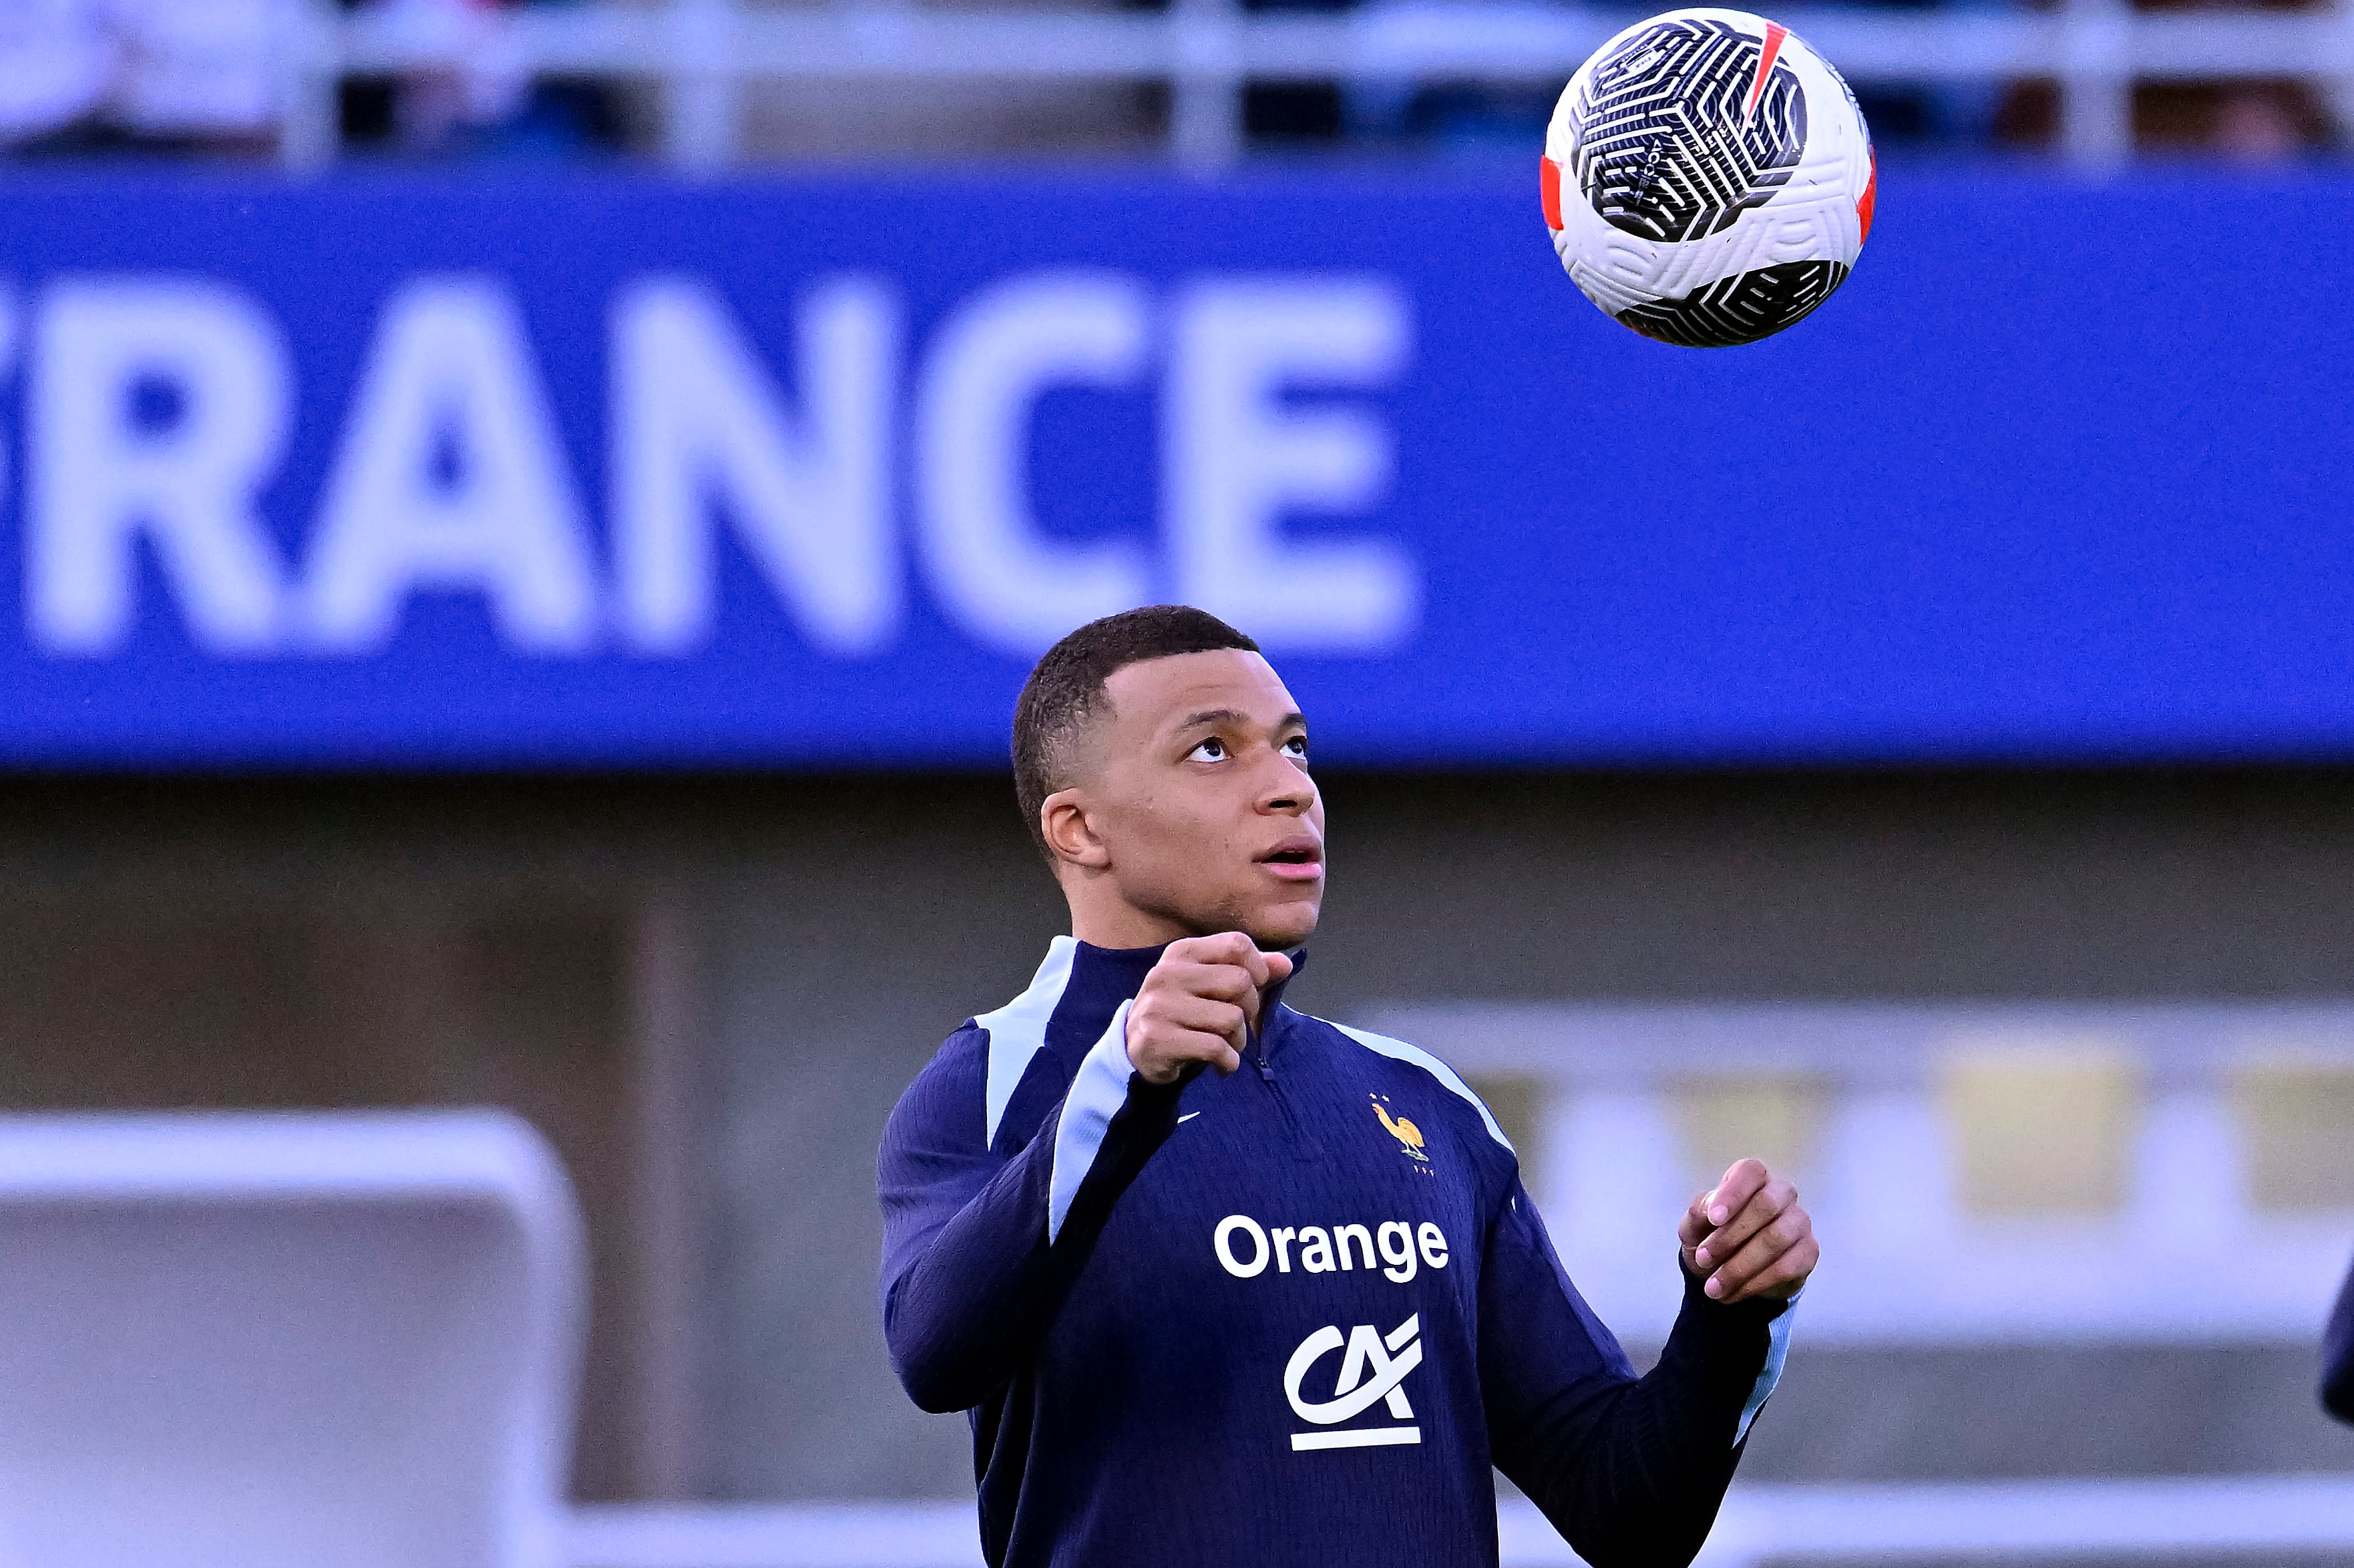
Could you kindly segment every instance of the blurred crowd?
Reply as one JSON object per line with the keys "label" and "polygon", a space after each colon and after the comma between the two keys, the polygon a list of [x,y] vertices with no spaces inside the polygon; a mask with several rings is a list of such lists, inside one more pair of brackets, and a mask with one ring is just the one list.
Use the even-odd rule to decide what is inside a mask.
{"label": "blurred crowd", "polygon": [[16,0],[0,9],[0,135],[19,145],[56,139],[115,135],[154,140],[236,143],[269,136],[277,117],[279,88],[272,70],[274,12],[264,0]]}
{"label": "blurred crowd", "polygon": [[[0,0],[0,146],[24,155],[138,152],[270,157],[278,150],[306,0]],[[571,159],[655,151],[663,101],[652,74],[635,80],[535,78],[504,46],[512,10],[590,0],[322,0],[315,20],[358,10],[404,35],[433,39],[440,66],[391,75],[342,77],[335,88],[335,126],[345,155]],[[754,86],[740,100],[737,149],[748,158],[931,155],[946,145],[988,155],[1051,153],[1149,154],[1164,135],[1170,95],[1158,85],[866,82]],[[1373,85],[1309,81],[1251,84],[1242,104],[1247,144],[1259,153],[1521,154],[1541,136],[1558,83],[1422,82]],[[2283,79],[2137,85],[2131,105],[2135,143],[2145,154],[2219,155],[2254,163],[2298,158],[2339,146],[2354,100],[2336,104],[2306,81]],[[1877,142],[1887,152],[1971,153],[2052,147],[2061,134],[2058,85],[2034,79],[1985,85],[1856,84]],[[2133,0],[2137,8],[2296,11],[2327,0]],[[1241,0],[1247,11],[1336,11],[1402,0]],[[1085,8],[1158,9],[1172,0],[1045,0]],[[1924,11],[1985,0],[1852,0],[1855,4]],[[917,0],[947,7],[992,6],[993,0]],[[856,7],[906,0],[797,0]]]}
{"label": "blurred crowd", "polygon": [[[27,154],[109,152],[196,153],[267,157],[277,151],[303,13],[288,0],[0,0],[0,142]],[[592,154],[622,146],[610,90],[595,83],[536,80],[504,58],[502,21],[513,0],[335,0],[342,10],[366,9],[405,30],[452,43],[448,67],[383,78],[346,77],[337,86],[337,119],[345,148],[436,154]]]}

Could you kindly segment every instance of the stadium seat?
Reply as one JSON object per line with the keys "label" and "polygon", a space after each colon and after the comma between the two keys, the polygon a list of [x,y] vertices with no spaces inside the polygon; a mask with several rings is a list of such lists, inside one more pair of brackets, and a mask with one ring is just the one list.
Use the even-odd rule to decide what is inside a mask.
{"label": "stadium seat", "polygon": [[564,1548],[564,1499],[585,1292],[580,1222],[568,1181],[546,1144],[521,1120],[498,1113],[27,1115],[0,1121],[0,1568],[556,1568]]}

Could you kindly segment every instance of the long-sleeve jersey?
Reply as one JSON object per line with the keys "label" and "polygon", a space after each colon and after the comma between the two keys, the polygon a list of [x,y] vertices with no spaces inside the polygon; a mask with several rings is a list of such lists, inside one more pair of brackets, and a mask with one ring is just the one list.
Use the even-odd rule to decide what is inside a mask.
{"label": "long-sleeve jersey", "polygon": [[[1753,1421],[1781,1372],[1790,1315],[1785,1303],[1710,1301],[1687,1274],[1684,1305],[1657,1368],[1641,1378],[1567,1278],[1521,1178],[1515,1151],[1488,1109],[1450,1069],[1415,1046],[1303,1015],[1271,996],[1240,1071],[1155,1086],[1132,1071],[1125,1043],[1128,1007],[1161,951],[1100,949],[1063,938],[1020,998],[958,1029],[899,1102],[882,1144],[883,1317],[896,1372],[923,1409],[971,1413],[983,1552],[996,1568],[1061,1564],[1140,1568],[1317,1568],[1335,1563],[1491,1568],[1499,1557],[1491,1465],[1511,1478],[1596,1568],[1688,1564],[1706,1537]],[[1676,1264],[1663,1215],[1662,1267]]]}
{"label": "long-sleeve jersey", "polygon": [[2343,1422],[2354,1423],[2354,1270],[2350,1270],[2336,1303],[2325,1340],[2321,1399],[2325,1408]]}

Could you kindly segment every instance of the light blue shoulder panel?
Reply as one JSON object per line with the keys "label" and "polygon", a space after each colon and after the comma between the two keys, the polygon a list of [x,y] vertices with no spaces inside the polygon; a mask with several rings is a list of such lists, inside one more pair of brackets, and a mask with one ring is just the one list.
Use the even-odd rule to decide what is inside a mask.
{"label": "light blue shoulder panel", "polygon": [[1421,1068],[1478,1110],[1490,1136],[1506,1150],[1518,1153],[1487,1107],[1458,1075],[1440,1059],[1427,1052],[1401,1041],[1320,1019],[1363,1046],[1378,1054]]}
{"label": "light blue shoulder panel", "polygon": [[1069,936],[1056,937],[1027,990],[1004,1006],[974,1020],[988,1033],[984,1145],[993,1145],[1001,1123],[1015,1090],[1034,1054],[1044,1046],[1047,1025],[1066,988],[1077,949],[1077,942]]}

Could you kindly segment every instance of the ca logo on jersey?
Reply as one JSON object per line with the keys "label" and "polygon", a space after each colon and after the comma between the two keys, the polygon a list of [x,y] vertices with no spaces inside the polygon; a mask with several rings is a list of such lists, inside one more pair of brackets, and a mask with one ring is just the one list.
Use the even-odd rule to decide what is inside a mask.
{"label": "ca logo on jersey", "polygon": [[1393,1118],[1387,1107],[1385,1096],[1369,1095],[1374,1112],[1384,1127],[1399,1143],[1404,1153],[1416,1161],[1427,1164],[1430,1157],[1425,1152],[1426,1143],[1425,1135],[1412,1120],[1402,1118]]}
{"label": "ca logo on jersey", "polygon": [[[1402,1384],[1405,1377],[1422,1363],[1418,1314],[1412,1315],[1384,1336],[1371,1325],[1357,1325],[1344,1336],[1338,1325],[1318,1329],[1297,1348],[1285,1369],[1285,1392],[1297,1415],[1319,1428],[1338,1428],[1380,1402],[1397,1421],[1412,1420],[1414,1413]],[[1418,1425],[1392,1425],[1295,1432],[1290,1440],[1294,1451],[1421,1443]],[[1302,1387],[1320,1361],[1335,1350],[1343,1351],[1331,1400],[1310,1400]]]}

